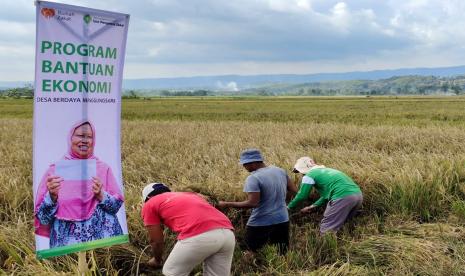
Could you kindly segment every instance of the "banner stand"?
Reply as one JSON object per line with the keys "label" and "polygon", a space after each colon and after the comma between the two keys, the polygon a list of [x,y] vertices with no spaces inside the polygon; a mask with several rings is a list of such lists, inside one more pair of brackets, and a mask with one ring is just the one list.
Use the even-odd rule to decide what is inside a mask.
{"label": "banner stand", "polygon": [[86,274],[87,271],[88,273],[88,265],[87,261],[86,256],[87,251],[81,251],[79,252],[78,253],[78,271],[79,275],[83,275],[82,276]]}

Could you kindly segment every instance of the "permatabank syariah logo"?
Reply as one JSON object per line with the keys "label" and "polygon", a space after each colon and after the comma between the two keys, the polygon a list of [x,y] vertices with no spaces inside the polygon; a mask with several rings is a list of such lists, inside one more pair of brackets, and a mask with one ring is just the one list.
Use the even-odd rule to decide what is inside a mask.
{"label": "permatabank syariah logo", "polygon": [[42,8],[41,10],[41,14],[47,19],[48,19],[55,16],[55,10],[51,8]]}
{"label": "permatabank syariah logo", "polygon": [[83,16],[83,19],[86,24],[90,24],[89,23],[92,19],[92,17],[88,14],[87,14]]}

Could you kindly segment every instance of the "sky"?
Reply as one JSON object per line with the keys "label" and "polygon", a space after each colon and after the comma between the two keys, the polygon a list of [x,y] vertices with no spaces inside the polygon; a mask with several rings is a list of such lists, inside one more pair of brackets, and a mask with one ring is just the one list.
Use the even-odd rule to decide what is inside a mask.
{"label": "sky", "polygon": [[[131,14],[126,52],[124,75],[125,79],[220,75],[297,74],[362,71],[403,68],[456,66],[465,64],[465,15],[465,0],[353,0],[349,1],[317,0],[116,0],[62,0],[52,1]],[[0,0],[0,81],[30,81],[34,79],[35,33],[35,8],[33,0]]]}

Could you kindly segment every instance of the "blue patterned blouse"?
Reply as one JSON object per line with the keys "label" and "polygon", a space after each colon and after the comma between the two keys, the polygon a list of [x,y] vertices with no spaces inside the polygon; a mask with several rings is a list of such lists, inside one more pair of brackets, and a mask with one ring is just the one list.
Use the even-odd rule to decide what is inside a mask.
{"label": "blue patterned blouse", "polygon": [[93,214],[89,219],[82,221],[67,221],[54,218],[59,206],[51,200],[49,193],[47,193],[37,212],[37,217],[42,225],[50,225],[50,248],[69,245],[121,235],[124,234],[117,218],[116,214],[123,203],[123,201],[115,198],[104,191],[104,199],[97,205]]}

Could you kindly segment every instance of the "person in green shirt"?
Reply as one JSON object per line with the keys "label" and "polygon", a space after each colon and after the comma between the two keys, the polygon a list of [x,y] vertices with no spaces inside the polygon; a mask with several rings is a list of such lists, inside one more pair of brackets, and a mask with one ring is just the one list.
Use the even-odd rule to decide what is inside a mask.
{"label": "person in green shirt", "polygon": [[303,174],[302,182],[298,192],[292,201],[288,205],[288,209],[293,209],[300,202],[308,198],[313,187],[318,191],[320,198],[311,205],[301,209],[301,213],[309,213],[326,203],[326,207],[323,218],[320,224],[320,233],[323,234],[329,231],[337,232],[347,220],[353,217],[361,207],[363,199],[362,193],[359,186],[348,176],[343,172],[317,164],[309,157],[301,157],[296,162],[293,172]]}

